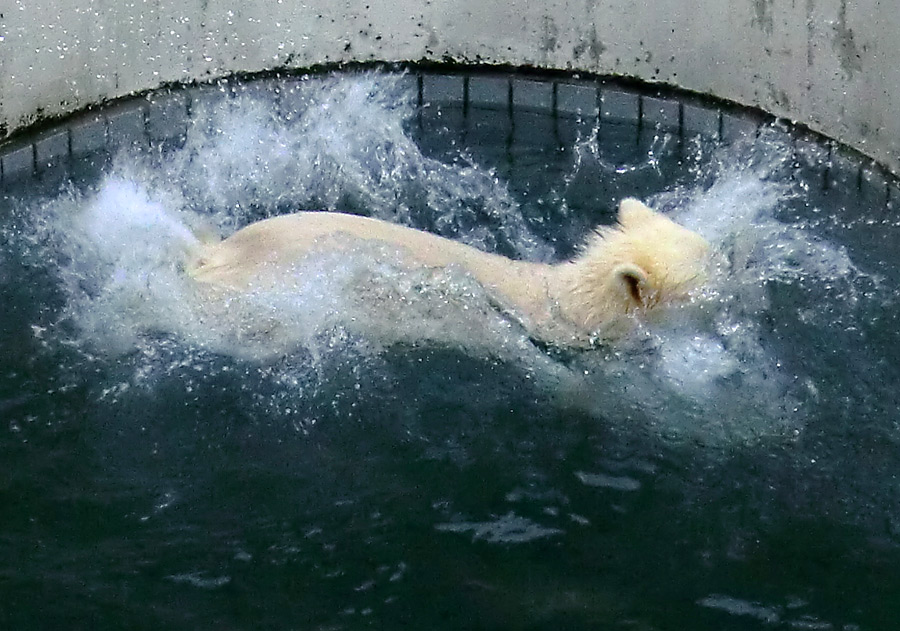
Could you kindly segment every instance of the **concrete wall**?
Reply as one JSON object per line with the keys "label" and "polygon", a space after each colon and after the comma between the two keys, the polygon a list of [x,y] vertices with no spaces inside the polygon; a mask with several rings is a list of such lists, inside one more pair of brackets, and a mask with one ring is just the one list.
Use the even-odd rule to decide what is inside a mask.
{"label": "concrete wall", "polygon": [[787,117],[852,145],[900,174],[900,62],[894,49],[900,37],[900,12],[889,0],[665,0],[642,2],[615,0],[240,0],[0,0],[0,131],[5,135],[44,116],[66,113],[103,100],[153,88],[168,82],[201,81],[238,72],[359,60],[444,60],[536,66],[629,76],[711,94]]}

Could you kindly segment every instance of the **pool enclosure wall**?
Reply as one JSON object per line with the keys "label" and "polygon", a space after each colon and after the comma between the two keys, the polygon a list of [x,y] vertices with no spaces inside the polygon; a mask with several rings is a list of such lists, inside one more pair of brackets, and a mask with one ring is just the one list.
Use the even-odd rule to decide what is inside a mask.
{"label": "pool enclosure wall", "polygon": [[877,0],[661,0],[646,2],[614,0],[493,0],[395,0],[391,2],[352,2],[344,0],[244,0],[240,3],[215,0],[0,0],[0,138],[40,121],[82,110],[91,105],[175,83],[204,82],[238,73],[305,68],[349,62],[389,61],[440,62],[553,69],[629,78],[668,85],[757,108],[800,123],[851,146],[900,174],[900,65],[896,51],[900,25],[900,13],[890,3]]}

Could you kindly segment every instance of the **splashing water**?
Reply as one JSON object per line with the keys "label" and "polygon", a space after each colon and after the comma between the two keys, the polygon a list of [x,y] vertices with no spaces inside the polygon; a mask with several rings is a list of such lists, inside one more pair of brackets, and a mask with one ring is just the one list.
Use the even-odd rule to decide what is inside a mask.
{"label": "splashing water", "polygon": [[[276,384],[303,383],[302,393],[285,407],[297,411],[309,387],[328,378],[328,361],[377,366],[387,339],[407,345],[454,346],[466,352],[516,365],[562,403],[586,409],[605,419],[642,419],[670,439],[721,443],[798,435],[818,390],[800,362],[785,362],[778,338],[770,330],[772,285],[811,284],[843,288],[831,293],[851,310],[855,284],[861,275],[844,250],[815,235],[809,225],[778,220],[783,208],[799,197],[787,171],[789,148],[764,137],[749,148],[729,149],[705,163],[699,178],[652,199],[650,203],[706,237],[716,250],[716,263],[707,292],[692,304],[674,310],[665,325],[641,327],[622,347],[600,349],[561,361],[532,345],[522,328],[494,309],[484,291],[457,270],[412,272],[377,263],[375,253],[364,250],[306,261],[285,272],[283,287],[234,299],[217,308],[206,304],[182,268],[201,238],[224,236],[254,220],[298,209],[350,210],[436,232],[488,250],[540,261],[552,259],[553,246],[531,234],[519,204],[496,175],[460,154],[448,164],[424,155],[409,130],[416,108],[400,76],[368,75],[302,81],[283,91],[278,101],[247,95],[197,105],[184,146],[156,158],[122,158],[91,193],[68,192],[34,210],[34,228],[54,265],[66,302],[60,322],[75,326],[69,341],[91,353],[118,357],[138,352],[137,374],[145,375],[162,360],[184,362],[184,353],[211,353],[257,364]],[[589,158],[582,143],[561,185],[568,187]],[[661,169],[658,157],[652,151],[646,168]],[[372,301],[386,306],[372,322]]]}
{"label": "splashing water", "polygon": [[[629,402],[615,413],[623,417],[647,415],[662,433],[677,441],[686,440],[717,444],[758,440],[762,436],[797,437],[804,428],[819,394],[818,382],[811,374],[808,354],[799,360],[784,337],[772,332],[774,328],[803,338],[802,328],[814,323],[822,329],[861,326],[857,320],[858,286],[878,281],[861,271],[852,261],[845,247],[826,240],[809,220],[787,221],[781,219],[793,205],[804,202],[804,184],[793,181],[794,156],[790,145],[778,128],[766,128],[758,139],[715,151],[709,158],[697,158],[691,181],[651,197],[650,204],[705,237],[714,247],[714,263],[709,283],[693,303],[672,310],[665,322],[642,328],[611,357],[604,357],[598,362],[582,362],[587,371],[595,371],[604,385],[619,384],[611,395],[587,404],[600,414],[616,407],[609,402]],[[826,292],[827,308],[806,308],[799,312],[802,320],[773,304],[772,296],[813,290]],[[645,167],[659,168],[653,141]],[[576,168],[584,161],[584,149],[577,151]],[[605,170],[621,173],[623,168],[608,164]]]}
{"label": "splashing water", "polygon": [[425,156],[408,131],[415,114],[413,95],[400,76],[364,75],[353,81],[333,78],[297,82],[283,92],[279,109],[268,100],[248,95],[198,106],[185,146],[156,169],[141,175],[152,187],[170,191],[173,182],[183,193],[185,206],[203,212],[213,211],[217,224],[228,234],[251,220],[300,209],[359,212],[433,231],[487,249],[506,249],[510,254],[546,259],[552,251],[531,237],[514,200],[492,171],[479,167],[461,153],[452,165]]}

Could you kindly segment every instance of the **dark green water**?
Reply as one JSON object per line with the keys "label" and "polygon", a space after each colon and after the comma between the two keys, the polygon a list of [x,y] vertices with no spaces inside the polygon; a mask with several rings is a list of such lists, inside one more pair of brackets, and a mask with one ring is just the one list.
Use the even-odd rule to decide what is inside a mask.
{"label": "dark green water", "polygon": [[[777,130],[741,147],[722,149],[623,124],[592,127],[536,113],[404,107],[409,96],[386,76],[312,82],[296,112],[285,118],[267,100],[245,99],[199,111],[186,143],[139,158],[96,156],[94,164],[74,165],[78,183],[71,188],[27,183],[4,194],[0,271],[0,629],[609,629],[652,630],[789,629],[892,630],[900,613],[900,454],[898,417],[896,221],[885,199],[866,197],[854,188],[824,186],[813,165],[798,164]],[[84,242],[66,247],[67,218],[93,207],[108,211],[123,199],[183,207],[227,231],[252,219],[296,208],[339,208],[404,221],[514,256],[552,260],[570,255],[592,224],[610,222],[615,202],[626,195],[646,198],[707,235],[726,260],[712,302],[719,313],[692,333],[665,330],[626,351],[549,357],[516,338],[484,337],[501,351],[478,354],[443,345],[377,346],[314,323],[332,288],[325,277],[311,312],[286,309],[306,341],[282,359],[258,362],[197,336],[195,322],[179,320],[146,303],[170,305],[172,285],[158,285],[134,241],[123,242],[112,265]],[[149,224],[146,244],[169,234]]]}

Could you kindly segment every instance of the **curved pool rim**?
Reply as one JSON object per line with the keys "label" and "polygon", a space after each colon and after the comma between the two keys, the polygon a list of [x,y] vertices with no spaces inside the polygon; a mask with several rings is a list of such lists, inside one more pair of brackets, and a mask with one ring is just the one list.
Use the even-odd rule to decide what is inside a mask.
{"label": "curved pool rim", "polygon": [[200,102],[255,92],[266,94],[281,110],[290,111],[291,86],[317,76],[371,72],[401,73],[420,110],[447,107],[503,111],[513,121],[517,114],[530,112],[560,118],[574,118],[602,132],[603,126],[626,124],[724,145],[755,137],[762,128],[777,129],[792,146],[796,165],[825,188],[836,186],[855,191],[873,204],[891,209],[900,206],[900,181],[886,168],[858,151],[800,125],[789,123],[761,110],[686,91],[615,77],[589,77],[580,73],[511,68],[467,67],[444,64],[388,64],[374,63],[324,67],[302,72],[267,72],[237,75],[199,84],[174,84],[140,94],[123,97],[63,116],[42,120],[22,130],[0,147],[0,183],[7,188],[38,180],[52,184],[66,180],[71,164],[88,157],[113,154],[122,148],[147,149],[180,142],[186,135],[192,112]]}
{"label": "curved pool rim", "polygon": [[639,4],[617,0],[527,3],[463,1],[450,4],[419,0],[402,0],[389,4],[312,1],[303,3],[250,0],[237,6],[212,0],[122,2],[99,0],[87,4],[70,0],[7,1],[0,11],[0,137],[7,137],[44,119],[57,117],[130,95],[146,93],[171,84],[203,83],[240,74],[372,62],[453,63],[563,71],[624,78],[716,97],[796,122],[862,152],[896,174],[900,172],[900,69],[894,53],[900,26],[900,12],[884,10],[880,0],[811,0],[779,4],[768,0],[699,0],[688,7],[678,0]]}

